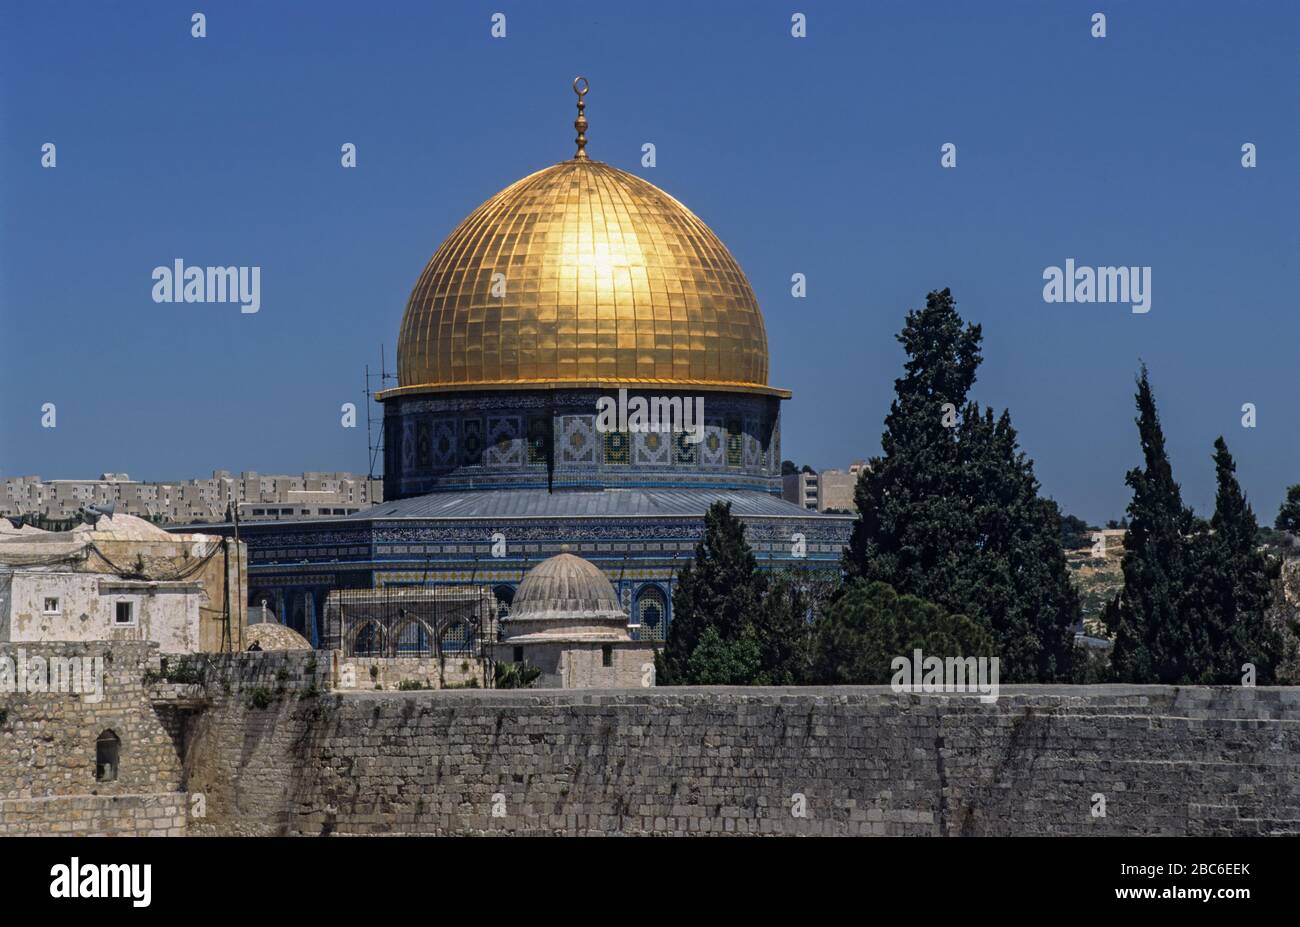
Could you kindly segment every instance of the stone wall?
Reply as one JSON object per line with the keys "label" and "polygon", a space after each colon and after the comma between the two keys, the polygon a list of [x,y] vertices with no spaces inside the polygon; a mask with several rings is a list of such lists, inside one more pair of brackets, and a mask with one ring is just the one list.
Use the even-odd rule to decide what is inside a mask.
{"label": "stone wall", "polygon": [[473,686],[483,687],[485,682],[484,660],[476,655],[447,654],[442,660],[432,657],[346,657],[338,649],[323,653],[321,659],[330,659],[338,666],[332,682],[335,688],[346,690],[398,689],[403,682],[419,684],[427,688],[461,688]]}
{"label": "stone wall", "polygon": [[[1300,690],[1279,688],[1031,687],[1007,689],[993,706],[965,696],[897,696],[886,688],[368,691],[339,692],[330,688],[334,668],[326,655],[309,652],[197,655],[168,661],[204,667],[202,687],[145,681],[161,665],[153,644],[27,644],[25,656],[105,657],[103,699],[65,693],[0,691],[0,834],[694,834],[698,833],[939,835],[1032,834],[1300,834]],[[95,779],[95,739],[106,729],[122,738],[119,776],[110,783]],[[17,645],[2,645],[0,657],[16,658]]]}
{"label": "stone wall", "polygon": [[[182,765],[175,732],[184,723],[170,718],[172,732],[154,708],[144,673],[160,669],[157,644],[145,642],[50,643],[0,644],[0,658],[8,661],[0,670],[0,834],[116,834],[177,835],[185,832],[187,797],[182,790]],[[94,658],[102,658],[102,691],[34,691],[29,680],[21,692],[8,668],[16,668],[20,661],[28,671],[53,659],[82,661],[80,667],[92,668]],[[96,740],[104,731],[112,731],[121,740],[118,773],[115,781],[96,780]]]}
{"label": "stone wall", "polygon": [[136,795],[78,795],[14,801],[6,800],[0,804],[0,836],[183,836],[187,834],[188,798],[184,792],[159,792]]}
{"label": "stone wall", "polygon": [[188,788],[205,796],[207,817],[190,823],[191,832],[231,834],[722,834],[996,835],[1001,834],[1300,834],[1300,690],[1151,687],[1028,687],[1005,690],[995,706],[964,696],[897,696],[886,688],[734,689],[727,688],[571,691],[328,692],[321,688],[328,674],[307,654],[239,654],[217,664],[206,688],[212,705],[192,720],[185,734]]}

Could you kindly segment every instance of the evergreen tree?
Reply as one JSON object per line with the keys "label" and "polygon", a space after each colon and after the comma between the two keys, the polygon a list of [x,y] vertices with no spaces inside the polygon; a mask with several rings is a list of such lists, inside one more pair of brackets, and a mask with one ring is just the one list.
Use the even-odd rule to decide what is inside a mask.
{"label": "evergreen tree", "polygon": [[981,328],[962,324],[948,290],[929,293],[925,310],[909,310],[899,340],[908,355],[903,377],[895,380],[895,396],[885,421],[881,457],[873,459],[861,474],[854,493],[858,511],[843,564],[847,577],[883,581],[904,592],[943,583],[957,567],[944,532],[962,515],[963,500],[951,492],[959,477],[955,437],[944,417],[944,405],[962,409],[980,361]]}
{"label": "evergreen tree", "polygon": [[731,512],[729,503],[714,503],[705,514],[705,535],[696,547],[694,560],[681,571],[673,596],[673,614],[664,651],[657,661],[657,682],[667,685],[713,684],[738,685],[751,684],[761,671],[763,644],[758,627],[767,583],[744,536],[743,524]]}
{"label": "evergreen tree", "polygon": [[1274,527],[1278,530],[1286,531],[1295,534],[1300,534],[1300,483],[1288,487],[1285,500],[1279,510]]}
{"label": "evergreen tree", "polygon": [[1215,684],[1240,684],[1245,662],[1255,665],[1257,684],[1272,684],[1275,666],[1280,656],[1281,639],[1266,616],[1272,599],[1272,585],[1279,575],[1280,563],[1261,551],[1257,542],[1258,524],[1237,480],[1235,463],[1222,436],[1215,441],[1216,506],[1209,533],[1197,540],[1196,602],[1208,617],[1212,662],[1200,676]]}
{"label": "evergreen tree", "polygon": [[1073,669],[1073,628],[1080,616],[1061,545],[1060,516],[1053,502],[1040,498],[1032,463],[1020,450],[1007,411],[997,418],[966,398],[980,363],[981,327],[962,323],[949,290],[929,293],[925,309],[909,312],[900,338],[908,357],[885,423],[882,452],[860,476],[855,494],[859,515],[842,563],[849,580],[883,581],[902,594],[921,597],[990,628],[1005,679],[1022,682],[1068,678]]}
{"label": "evergreen tree", "polygon": [[755,685],[800,685],[808,680],[812,598],[803,578],[784,573],[769,581],[759,621],[756,626],[760,657],[760,669],[753,681]]}
{"label": "evergreen tree", "polygon": [[1193,569],[1189,541],[1199,528],[1190,510],[1182,502],[1180,488],[1174,480],[1145,364],[1141,369],[1136,396],[1138,430],[1145,464],[1129,471],[1125,480],[1134,493],[1127,509],[1129,522],[1122,565],[1124,584],[1116,608],[1107,610],[1116,636],[1111,662],[1119,681],[1141,683],[1187,683],[1198,681],[1199,671],[1212,661],[1206,609],[1198,608],[1198,617],[1186,609],[1198,607],[1186,597]]}
{"label": "evergreen tree", "polygon": [[893,659],[901,656],[910,660],[914,649],[920,648],[926,656],[950,657],[996,656],[991,636],[983,625],[962,615],[952,615],[934,603],[909,595],[900,596],[884,582],[856,582],[840,597],[817,623],[813,648],[813,677],[820,684],[840,685],[857,684],[885,684],[891,681]]}

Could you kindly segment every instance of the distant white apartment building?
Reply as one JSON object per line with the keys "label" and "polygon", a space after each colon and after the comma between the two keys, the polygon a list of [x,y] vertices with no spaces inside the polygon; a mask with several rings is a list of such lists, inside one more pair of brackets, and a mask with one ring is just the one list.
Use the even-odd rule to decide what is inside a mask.
{"label": "distant white apartment building", "polygon": [[783,480],[783,498],[807,509],[819,511],[856,512],[854,493],[860,474],[869,467],[866,462],[859,460],[850,465],[847,470],[831,469],[824,470],[820,473],[800,472],[784,475]]}
{"label": "distant white apartment building", "polygon": [[39,515],[54,519],[72,518],[87,505],[115,504],[116,511],[157,522],[179,524],[225,522],[231,497],[237,501],[240,519],[261,520],[316,518],[351,514],[382,501],[382,481],[346,472],[305,472],[300,475],[265,475],[247,470],[234,477],[229,471],[218,470],[210,478],[175,482],[135,482],[125,473],[106,473],[96,480],[43,480],[38,476],[8,477],[0,485],[0,516]]}
{"label": "distant white apartment building", "polygon": [[818,479],[816,473],[800,471],[792,474],[783,475],[783,498],[787,501],[794,503],[810,510],[818,510]]}

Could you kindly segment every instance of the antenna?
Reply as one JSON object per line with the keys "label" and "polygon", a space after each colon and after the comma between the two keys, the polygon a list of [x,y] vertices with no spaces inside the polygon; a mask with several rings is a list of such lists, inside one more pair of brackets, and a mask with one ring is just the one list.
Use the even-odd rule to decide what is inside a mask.
{"label": "antenna", "polygon": [[[384,346],[380,344],[381,358],[380,370],[377,375],[370,372],[369,364],[365,364],[365,385],[363,391],[366,398],[367,439],[368,453],[368,480],[375,480],[375,468],[380,455],[384,449],[382,420],[380,424],[377,439],[374,433],[374,423],[372,415],[372,404],[375,393],[384,390],[387,384],[397,382],[396,375],[388,373],[386,366],[386,358]],[[378,379],[378,390],[372,389],[372,383]]]}
{"label": "antenna", "polygon": [[92,527],[96,526],[101,517],[107,517],[111,519],[115,511],[115,501],[111,500],[101,504],[88,504],[82,508],[81,513],[85,521]]}

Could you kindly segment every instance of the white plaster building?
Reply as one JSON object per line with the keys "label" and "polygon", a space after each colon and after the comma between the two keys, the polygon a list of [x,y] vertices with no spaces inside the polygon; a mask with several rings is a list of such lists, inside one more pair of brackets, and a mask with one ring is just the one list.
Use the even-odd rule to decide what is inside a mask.
{"label": "white plaster building", "polygon": [[[155,641],[164,653],[185,653],[214,648],[221,635],[215,627],[225,617],[224,560],[228,545],[222,538],[202,535],[172,535],[149,523],[128,515],[118,515],[68,532],[46,532],[26,526],[19,531],[0,521],[0,641],[23,643],[63,641]],[[242,609],[236,609],[235,620],[242,620]],[[208,588],[218,582],[223,588]]]}
{"label": "white plaster building", "polygon": [[0,574],[0,641],[21,642],[128,640],[158,642],[163,653],[195,652],[199,649],[200,606],[204,591],[198,582],[163,582],[127,579],[111,575],[28,568]]}

